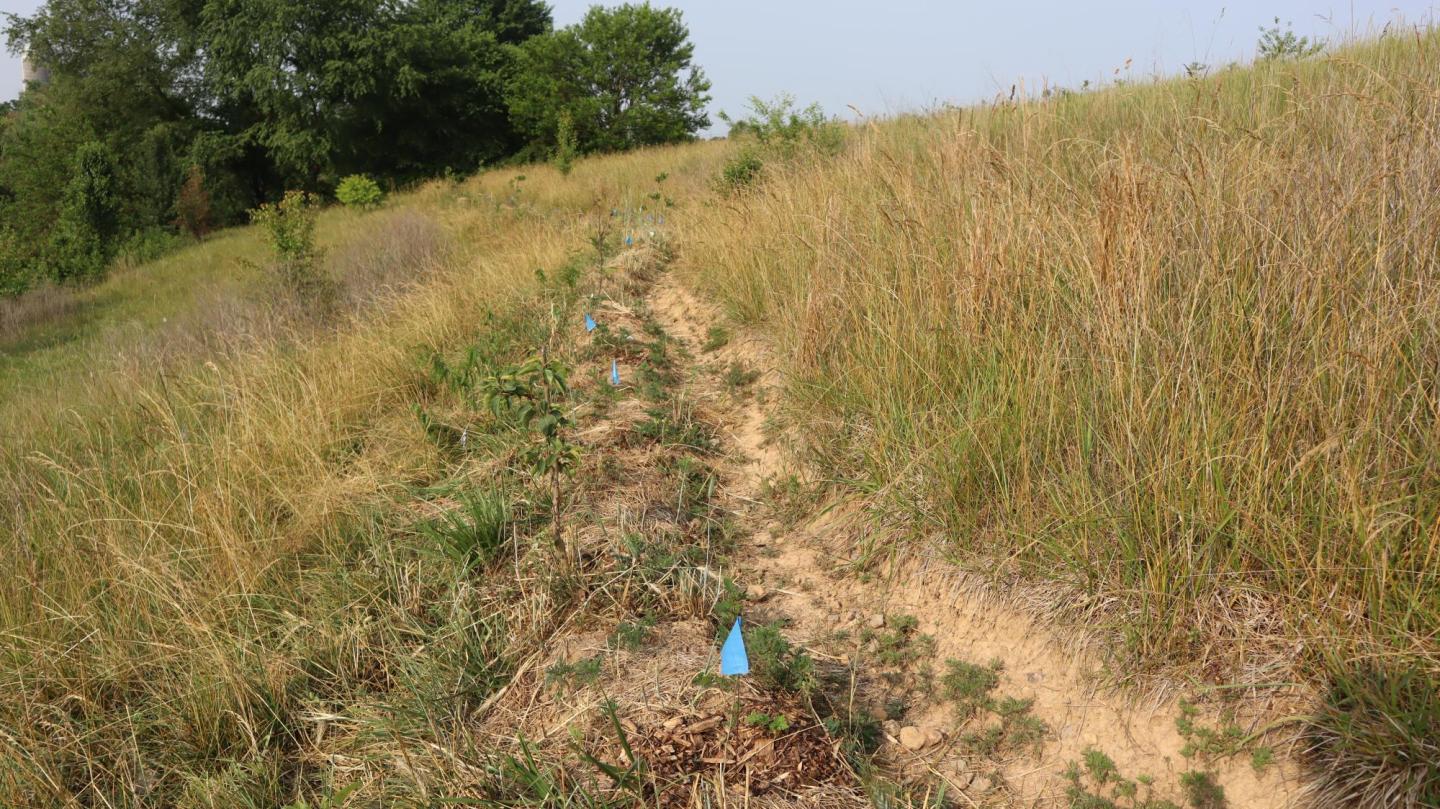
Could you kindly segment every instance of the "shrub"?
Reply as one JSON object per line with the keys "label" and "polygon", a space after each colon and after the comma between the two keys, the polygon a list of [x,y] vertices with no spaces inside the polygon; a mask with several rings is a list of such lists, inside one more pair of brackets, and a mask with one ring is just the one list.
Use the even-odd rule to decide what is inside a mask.
{"label": "shrub", "polygon": [[753,95],[749,102],[750,113],[744,119],[733,120],[721,112],[720,118],[732,125],[732,134],[753,136],[764,149],[782,157],[792,157],[806,146],[826,155],[838,154],[844,143],[844,130],[840,123],[826,115],[818,103],[798,110],[793,95],[783,94],[769,102]]}
{"label": "shrub", "polygon": [[568,176],[572,170],[574,162],[578,155],[578,144],[572,117],[568,111],[561,114],[557,123],[556,140],[556,145],[552,159],[553,165],[564,176]]}
{"label": "shrub", "polygon": [[716,185],[719,192],[733,194],[753,185],[760,175],[767,160],[790,160],[808,152],[828,156],[836,155],[844,146],[844,129],[838,122],[826,116],[818,103],[798,110],[792,95],[782,95],[770,102],[753,96],[749,103],[750,111],[746,118],[735,120],[721,112],[720,118],[731,125],[731,137],[753,137],[754,142],[743,147],[726,162]]}
{"label": "shrub", "polygon": [[721,174],[716,189],[722,193],[733,194],[747,189],[758,180],[764,165],[756,150],[747,146],[728,159],[722,168]]}
{"label": "shrub", "polygon": [[345,177],[340,183],[336,191],[337,198],[344,206],[366,210],[370,210],[379,206],[383,200],[384,194],[378,184],[367,175],[359,174]]}
{"label": "shrub", "polygon": [[60,216],[51,243],[50,257],[53,277],[61,281],[94,281],[103,276],[107,265],[114,254],[114,240],[118,230],[120,201],[117,188],[116,166],[113,154],[102,144],[91,142],[83,145],[77,150],[73,163],[72,176],[65,190]]}
{"label": "shrub", "polygon": [[212,210],[210,194],[205,186],[205,173],[199,165],[192,165],[188,171],[186,181],[182,184],[176,203],[177,218],[176,225],[197,240],[202,240],[212,229]]}
{"label": "shrub", "polygon": [[156,260],[175,249],[181,242],[181,237],[161,227],[151,227],[134,231],[118,248],[117,255],[126,265],[135,266]]}
{"label": "shrub", "polygon": [[1261,37],[1257,44],[1257,55],[1259,60],[1264,61],[1294,59],[1302,59],[1319,53],[1326,46],[1322,40],[1313,41],[1307,37],[1296,35],[1290,27],[1290,22],[1282,30],[1279,17],[1275,17],[1273,26],[1268,28],[1260,27]]}
{"label": "shrub", "polygon": [[317,199],[313,195],[300,191],[291,191],[278,203],[268,203],[252,212],[252,222],[267,230],[275,258],[273,269],[282,286],[308,308],[314,310],[328,306],[334,288],[320,261],[323,253],[315,244]]}

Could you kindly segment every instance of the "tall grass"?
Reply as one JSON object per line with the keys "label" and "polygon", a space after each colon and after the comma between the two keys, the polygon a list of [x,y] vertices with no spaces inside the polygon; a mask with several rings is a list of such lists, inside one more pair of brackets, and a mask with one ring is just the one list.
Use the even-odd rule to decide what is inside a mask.
{"label": "tall grass", "polygon": [[[552,272],[591,250],[589,207],[643,199],[655,175],[716,150],[659,151],[592,161],[565,181],[546,169],[535,171],[522,198],[510,200],[507,173],[429,185],[377,213],[329,212],[320,219],[320,239],[348,307],[323,326],[286,319],[257,277],[207,296],[205,286],[255,254],[256,233],[236,231],[136,271],[141,289],[160,285],[167,316],[123,330],[85,331],[54,312],[54,328],[70,331],[63,351],[33,354],[58,365],[20,376],[31,389],[9,389],[0,409],[0,554],[8,561],[0,580],[0,806],[280,806],[302,796],[324,796],[336,772],[392,800],[414,798],[449,774],[464,782],[452,757],[458,724],[502,682],[540,623],[516,623],[534,603],[515,596],[513,576],[477,586],[474,559],[442,554],[417,526],[450,489],[493,486],[494,457],[466,466],[429,440],[411,408],[445,399],[427,373],[430,357],[484,344],[489,362],[534,349],[548,325],[537,270]],[[153,306],[108,283],[85,296],[109,296],[130,312]],[[228,266],[211,266],[218,244],[227,244]],[[409,760],[412,771],[391,779],[392,762]]]}
{"label": "tall grass", "polygon": [[1283,680],[1297,674],[1320,687],[1376,669],[1422,679],[1428,688],[1350,690],[1346,699],[1397,721],[1366,723],[1403,756],[1369,750],[1371,786],[1335,778],[1332,791],[1378,807],[1390,796],[1436,801],[1440,783],[1430,736],[1440,712],[1440,389],[1440,34],[1407,32],[1314,60],[1227,70],[1215,76],[907,118],[865,127],[843,157],[779,170],[739,204],[714,210],[689,236],[688,278],[773,335],[790,381],[790,420],[803,425],[814,459],[942,540],[964,563],[987,572],[1066,584],[1071,617],[1102,622],[1125,642],[1127,672],[1186,665],[1208,679]]}

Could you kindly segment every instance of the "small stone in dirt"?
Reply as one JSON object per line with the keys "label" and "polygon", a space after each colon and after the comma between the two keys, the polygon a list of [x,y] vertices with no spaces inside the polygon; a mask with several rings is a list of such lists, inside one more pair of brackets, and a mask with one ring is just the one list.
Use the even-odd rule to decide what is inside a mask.
{"label": "small stone in dirt", "polygon": [[981,775],[974,778],[970,786],[972,791],[978,794],[985,794],[989,792],[993,789],[993,782],[989,777]]}
{"label": "small stone in dirt", "polygon": [[746,589],[746,599],[752,601],[761,601],[768,595],[767,591],[759,585],[751,584]]}
{"label": "small stone in dirt", "polygon": [[868,626],[873,629],[879,629],[885,627],[885,617],[881,613],[877,613],[870,616],[867,621]]}
{"label": "small stone in dirt", "polygon": [[918,728],[913,726],[906,726],[900,730],[899,736],[899,740],[902,746],[911,751],[917,751],[923,748],[926,744],[926,734]]}
{"label": "small stone in dirt", "polygon": [[937,745],[943,742],[945,737],[943,732],[936,728],[929,728],[924,731],[925,737],[925,746],[932,746]]}
{"label": "small stone in dirt", "polygon": [[1041,682],[1045,679],[1045,675],[1041,672],[1037,671],[1027,673],[1026,677],[1027,681],[1033,684],[1037,684]]}

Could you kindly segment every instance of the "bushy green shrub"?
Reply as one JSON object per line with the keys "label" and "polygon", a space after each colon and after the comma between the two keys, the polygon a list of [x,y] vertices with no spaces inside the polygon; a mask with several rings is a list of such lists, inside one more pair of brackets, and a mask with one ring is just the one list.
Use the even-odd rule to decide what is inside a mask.
{"label": "bushy green shrub", "polygon": [[341,181],[336,191],[336,195],[339,201],[346,206],[366,210],[378,207],[383,200],[384,194],[378,184],[367,175],[359,174],[346,177]]}
{"label": "bushy green shrub", "polygon": [[805,154],[832,156],[839,153],[844,145],[844,128],[839,122],[827,116],[817,103],[799,110],[792,95],[782,94],[770,102],[753,96],[749,103],[750,113],[742,119],[733,119],[722,112],[719,117],[731,126],[730,138],[753,139],[727,160],[715,185],[720,193],[733,194],[752,186],[759,178],[767,162],[792,160]]}
{"label": "bushy green shrub", "polygon": [[753,185],[759,178],[765,164],[754,147],[746,147],[730,157],[723,166],[716,190],[729,194],[738,193]]}
{"label": "bushy green shrub", "polygon": [[81,145],[74,158],[71,178],[66,188],[59,220],[52,236],[50,255],[53,276],[59,281],[93,281],[102,278],[115,250],[115,239],[119,226],[120,200],[117,187],[115,158],[109,149],[96,141]]}

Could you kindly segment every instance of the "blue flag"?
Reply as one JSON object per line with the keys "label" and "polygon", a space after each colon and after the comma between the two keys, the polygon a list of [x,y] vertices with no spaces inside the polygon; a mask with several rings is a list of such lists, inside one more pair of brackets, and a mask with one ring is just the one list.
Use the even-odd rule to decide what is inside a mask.
{"label": "blue flag", "polygon": [[621,384],[620,374],[618,368],[618,362],[612,359],[611,385],[618,386]]}
{"label": "blue flag", "polygon": [[628,233],[625,240],[625,246],[629,246],[633,245],[633,237]]}
{"label": "blue flag", "polygon": [[597,327],[596,322],[591,315],[587,313],[584,321],[586,332],[593,332]]}
{"label": "blue flag", "polygon": [[741,620],[738,616],[721,650],[721,662],[720,673],[725,676],[736,676],[747,675],[750,671],[750,667],[742,633]]}

